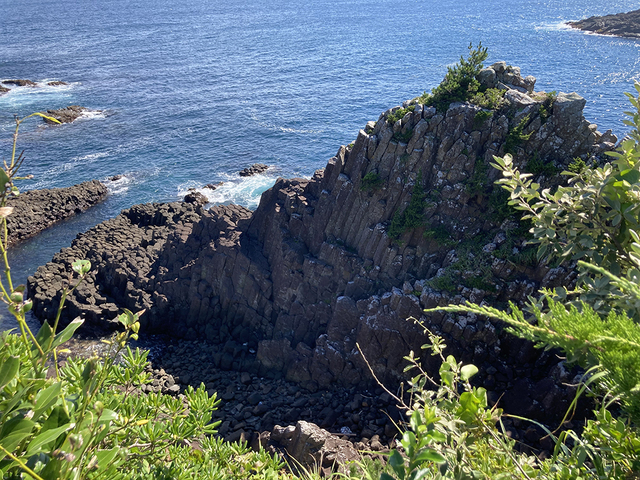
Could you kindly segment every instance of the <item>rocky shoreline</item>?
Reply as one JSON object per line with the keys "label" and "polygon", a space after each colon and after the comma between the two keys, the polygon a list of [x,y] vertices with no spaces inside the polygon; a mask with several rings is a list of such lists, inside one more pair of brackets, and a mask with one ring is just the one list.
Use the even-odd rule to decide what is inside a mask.
{"label": "rocky shoreline", "polygon": [[[146,311],[141,320],[143,332],[167,334],[190,341],[207,339],[210,351],[196,362],[187,359],[190,382],[208,369],[249,374],[257,392],[268,382],[289,382],[313,396],[328,391],[376,391],[365,357],[383,384],[395,389],[404,378],[404,356],[427,341],[423,325],[446,340],[450,354],[481,369],[476,381],[487,388],[490,400],[508,411],[550,424],[559,419],[573,399],[573,391],[563,386],[574,378],[554,352],[542,352],[504,332],[502,324],[472,315],[423,314],[425,308],[468,301],[503,307],[509,301],[521,302],[541,288],[569,285],[575,280],[575,271],[538,263],[526,243],[526,231],[504,206],[506,201],[493,183],[499,173],[489,166],[494,156],[510,151],[519,167],[534,174],[539,183],[551,186],[560,180],[556,174],[577,156],[588,162],[614,146],[617,140],[611,132],[602,133],[582,115],[586,100],[576,94],[534,92],[535,77],[522,77],[519,69],[499,62],[482,71],[479,77],[486,87],[499,89],[498,101],[490,109],[468,103],[454,103],[445,113],[411,100],[389,110],[360,130],[354,143],[344,148],[310,179],[280,179],[263,196],[256,212],[233,205],[204,208],[199,202],[137,205],[79,236],[27,281],[36,316],[47,320],[55,315],[63,283],[75,258],[89,258],[94,270],[67,301],[65,320],[83,316],[89,329],[110,329],[120,308]],[[407,226],[405,219],[411,209],[419,209],[421,224]],[[251,419],[254,406],[245,402],[236,412]],[[223,394],[229,386],[212,379],[210,388]],[[437,371],[437,361],[425,359],[425,369]],[[162,368],[175,374],[175,361]]]}
{"label": "rocky shoreline", "polygon": [[601,16],[595,16],[582,20],[574,22],[568,22],[568,25],[581,30],[604,35],[611,35],[632,38],[640,38],[640,10],[635,10],[630,12]]}
{"label": "rocky shoreline", "polygon": [[55,224],[65,219],[82,212],[104,200],[107,194],[107,189],[100,181],[94,180],[69,187],[63,188],[34,190],[21,193],[18,197],[13,197],[8,200],[7,206],[14,209],[7,219],[7,224],[9,237],[8,241],[9,245],[14,245],[19,242],[35,235]]}

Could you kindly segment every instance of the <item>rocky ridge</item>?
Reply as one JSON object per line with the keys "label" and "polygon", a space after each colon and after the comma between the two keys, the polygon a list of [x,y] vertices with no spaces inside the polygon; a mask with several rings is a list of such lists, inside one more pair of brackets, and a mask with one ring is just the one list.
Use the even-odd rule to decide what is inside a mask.
{"label": "rocky ridge", "polygon": [[100,181],[94,180],[69,187],[63,188],[34,190],[21,193],[18,197],[13,197],[8,200],[7,206],[12,207],[13,211],[7,218],[7,224],[9,236],[9,244],[12,245],[35,235],[54,224],[74,215],[85,211],[103,200],[107,194],[107,189]]}
{"label": "rocky ridge", "polygon": [[[572,376],[553,352],[538,352],[528,343],[502,333],[503,325],[471,315],[424,314],[422,309],[468,300],[502,306],[507,300],[520,301],[544,286],[569,285],[575,274],[570,270],[539,265],[524,242],[526,229],[504,208],[505,200],[493,182],[500,174],[489,166],[493,156],[511,152],[518,166],[535,174],[542,183],[557,181],[553,173],[563,169],[577,156],[587,160],[613,147],[617,139],[609,132],[602,134],[581,115],[586,101],[575,93],[553,95],[534,91],[535,77],[522,77],[519,69],[499,62],[480,72],[479,78],[497,98],[488,109],[471,103],[454,103],[444,112],[411,100],[384,113],[360,131],[354,143],[340,151],[310,179],[279,179],[263,196],[255,213],[235,205],[205,208],[191,203],[137,205],[85,233],[29,278],[28,291],[39,319],[53,318],[63,281],[74,258],[88,258],[95,267],[88,279],[67,302],[66,318],[82,315],[95,327],[110,324],[120,308],[145,309],[143,331],[169,334],[186,339],[205,339],[228,354],[213,355],[208,361],[218,368],[252,372],[262,377],[283,378],[314,392],[338,386],[369,388],[373,382],[364,356],[380,380],[391,386],[403,380],[404,355],[426,342],[423,325],[446,339],[451,354],[480,368],[479,382],[489,389],[489,397],[510,411],[545,420],[564,412],[573,394],[560,385]],[[416,224],[406,220],[417,210],[420,221]],[[429,358],[425,367],[438,368]],[[410,317],[420,320],[422,325],[405,320]]]}
{"label": "rocky ridge", "polygon": [[640,10],[635,10],[630,12],[601,16],[594,16],[583,20],[572,22],[567,23],[574,28],[590,32],[606,35],[611,35],[634,38],[640,38]]}

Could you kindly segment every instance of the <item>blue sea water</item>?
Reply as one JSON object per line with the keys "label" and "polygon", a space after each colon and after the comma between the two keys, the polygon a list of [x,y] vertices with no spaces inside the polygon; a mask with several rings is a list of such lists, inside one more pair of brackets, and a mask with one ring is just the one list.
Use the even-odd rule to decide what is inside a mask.
{"label": "blue sea water", "polygon": [[[0,0],[0,79],[25,78],[39,82],[38,88],[16,87],[0,98],[0,157],[8,158],[14,116],[76,104],[100,111],[68,125],[50,127],[35,119],[22,126],[19,143],[27,157],[22,173],[34,174],[34,180],[23,183],[22,189],[57,187],[124,174],[125,178],[110,185],[111,193],[104,204],[40,235],[12,252],[14,275],[21,281],[82,231],[134,204],[181,199],[190,187],[200,188],[209,183],[226,182],[221,189],[206,193],[214,203],[234,202],[255,208],[260,194],[279,177],[309,176],[337,151],[339,145],[351,142],[368,120],[376,120],[381,112],[436,86],[471,43],[489,47],[489,64],[502,59],[537,77],[537,90],[576,91],[588,100],[585,115],[603,131],[610,128],[623,135],[622,114],[628,105],[622,92],[631,91],[634,79],[640,80],[640,41],[586,34],[566,27],[564,21],[640,8],[638,0],[520,0],[504,1],[436,0],[228,0],[224,2],[200,0],[138,2],[126,0],[26,0],[18,2]],[[265,175],[242,180],[236,172],[258,161],[273,166]],[[70,82],[64,87],[45,86],[51,80]]]}

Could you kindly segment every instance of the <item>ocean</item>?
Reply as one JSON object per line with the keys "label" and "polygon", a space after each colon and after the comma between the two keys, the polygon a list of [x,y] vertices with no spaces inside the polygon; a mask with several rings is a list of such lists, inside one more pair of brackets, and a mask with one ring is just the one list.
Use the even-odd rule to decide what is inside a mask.
{"label": "ocean", "polygon": [[[110,194],[102,205],[47,231],[10,252],[14,278],[21,282],[81,232],[137,203],[180,200],[190,188],[201,189],[213,203],[235,202],[255,209],[261,194],[279,177],[310,176],[344,145],[354,140],[359,129],[383,111],[436,86],[469,45],[481,43],[489,49],[488,64],[502,60],[537,78],[536,90],[577,92],[588,100],[584,115],[604,132],[607,128],[622,136],[627,131],[621,122],[628,103],[622,92],[633,90],[633,80],[640,80],[640,40],[591,35],[566,27],[566,21],[640,8],[639,1],[607,0],[470,1],[466,0],[310,0],[304,3],[287,0],[230,0],[223,2],[200,0],[137,2],[121,0],[0,1],[0,80],[17,78],[38,81],[38,87],[14,87],[0,98],[0,156],[8,159],[15,116],[78,104],[97,111],[69,125],[48,126],[36,118],[22,125],[18,148],[27,155],[22,172],[35,178],[20,185],[23,190],[67,186],[91,179],[106,180],[118,174],[125,177],[109,184]],[[237,172],[254,163],[264,163],[272,167],[263,175],[241,179]],[[224,182],[216,191],[202,190],[206,184]],[[55,79],[68,82],[68,86],[46,86]]]}

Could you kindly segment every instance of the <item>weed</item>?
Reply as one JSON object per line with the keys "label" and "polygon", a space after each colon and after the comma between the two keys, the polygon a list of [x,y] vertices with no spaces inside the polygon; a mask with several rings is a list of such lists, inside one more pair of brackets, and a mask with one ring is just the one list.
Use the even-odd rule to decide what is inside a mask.
{"label": "weed", "polygon": [[453,293],[457,292],[457,285],[454,281],[450,273],[446,273],[443,275],[435,277],[430,280],[426,282],[426,284],[436,290],[450,292],[448,293]]}

